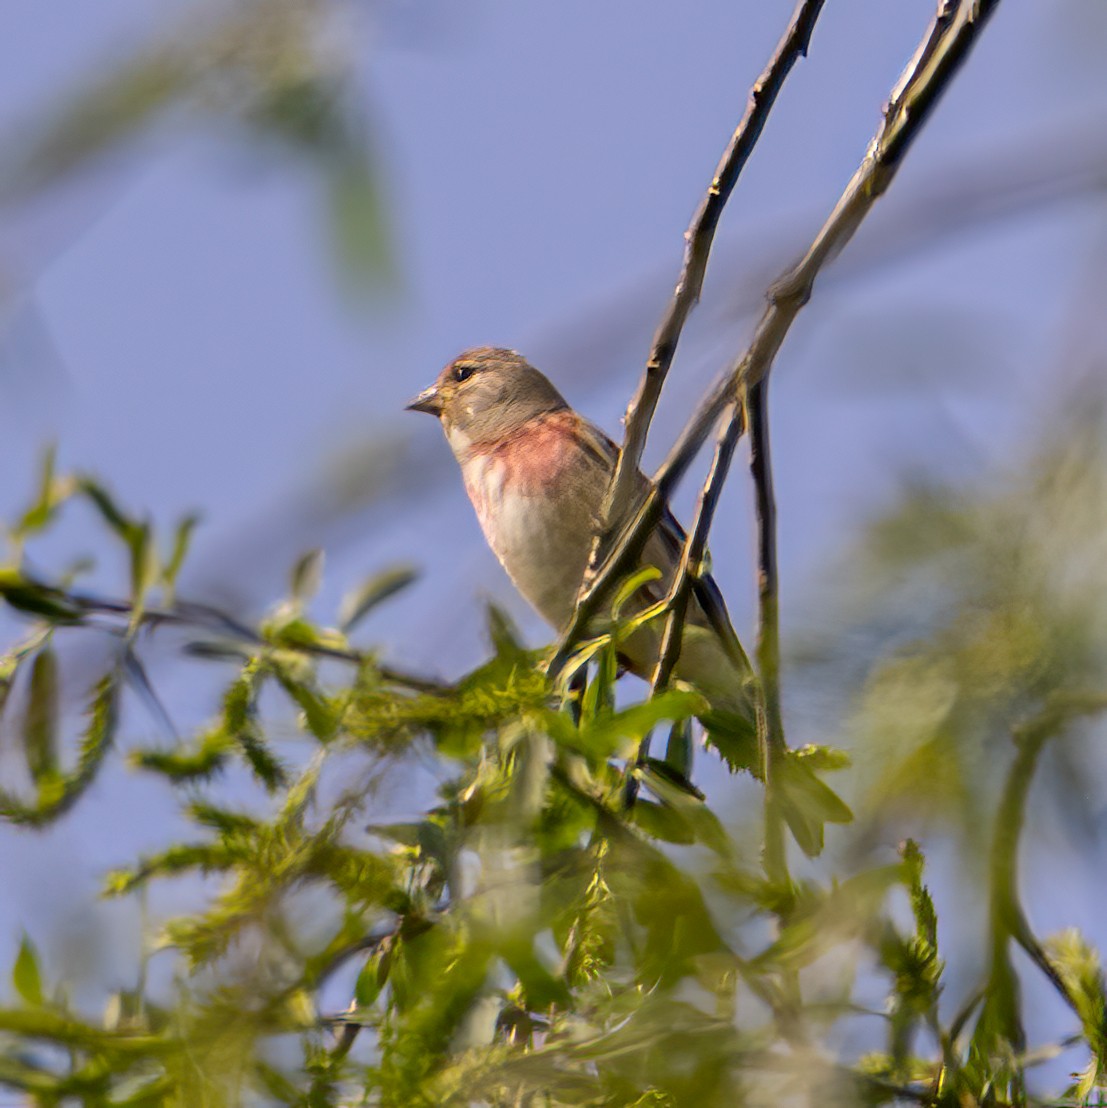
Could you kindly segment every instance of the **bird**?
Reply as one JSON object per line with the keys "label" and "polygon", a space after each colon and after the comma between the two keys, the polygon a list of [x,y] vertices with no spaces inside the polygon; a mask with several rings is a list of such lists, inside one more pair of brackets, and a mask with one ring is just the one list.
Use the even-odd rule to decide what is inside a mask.
{"label": "bird", "polygon": [[[486,346],[467,350],[448,363],[430,386],[413,398],[406,408],[436,416],[460,468],[464,485],[489,546],[520,593],[557,633],[565,630],[571,620],[618,455],[617,445],[598,427],[573,409],[549,379],[515,350]],[[672,678],[692,687],[706,698],[714,720],[746,733],[754,727],[755,684],[752,671],[732,626],[721,591],[706,572],[695,580]],[[663,598],[673,582],[686,534],[667,507],[645,544],[640,564],[656,566],[661,576],[638,591],[628,609],[634,613]],[[620,663],[648,681],[657,660],[664,620],[653,620],[620,644]],[[648,489],[648,477],[637,471],[637,492]]]}

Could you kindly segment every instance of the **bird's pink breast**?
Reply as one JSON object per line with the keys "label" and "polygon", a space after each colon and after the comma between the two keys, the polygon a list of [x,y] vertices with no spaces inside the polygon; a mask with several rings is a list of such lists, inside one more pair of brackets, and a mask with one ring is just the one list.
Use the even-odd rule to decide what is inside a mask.
{"label": "bird's pink breast", "polygon": [[543,414],[530,421],[517,431],[494,443],[475,443],[462,467],[466,488],[482,523],[494,503],[506,496],[529,498],[555,494],[559,479],[572,469],[577,453],[575,416],[570,411]]}
{"label": "bird's pink breast", "polygon": [[521,592],[556,627],[564,620],[578,588],[592,532],[592,497],[585,494],[586,482],[581,481],[588,468],[577,434],[579,423],[572,412],[556,412],[537,417],[516,433],[484,448],[477,444],[461,462],[465,484],[488,543]]}

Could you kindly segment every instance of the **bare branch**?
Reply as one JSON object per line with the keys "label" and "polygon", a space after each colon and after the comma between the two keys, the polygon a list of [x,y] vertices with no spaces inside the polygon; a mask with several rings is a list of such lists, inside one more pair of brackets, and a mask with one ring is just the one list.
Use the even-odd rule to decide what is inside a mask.
{"label": "bare branch", "polygon": [[709,429],[730,401],[744,394],[768,375],[780,348],[797,315],[809,299],[818,274],[844,248],[893,179],[903,159],[997,7],[1000,0],[939,0],[937,11],[917,51],[894,88],[877,131],[860,166],[802,259],[770,287],[767,304],[748,347],[727,373],[718,380],[693,414],[643,500],[629,517],[602,564],[586,578],[573,619],[564,632],[549,666],[552,675],[561,671],[573,643],[596,610],[604,590],[634,561],[661,512],[662,505],[702,444]]}
{"label": "bare branch", "polygon": [[[600,589],[594,587],[602,549],[610,547],[622,507],[630,503],[648,431],[687,317],[699,299],[716,230],[724,208],[758,140],[779,93],[796,60],[805,55],[824,0],[799,0],[789,25],[762,74],[751,88],[745,111],[715,171],[711,183],[685,234],[686,245],[681,272],[670,302],[654,336],[649,358],[639,385],[626,410],[624,440],[601,512],[600,527],[595,537],[573,617],[550,667],[556,677],[568,654],[563,645],[575,640],[598,604]],[[642,518],[657,519],[651,507]],[[621,556],[620,565],[630,558],[635,552]]]}
{"label": "bare branch", "polygon": [[724,411],[722,426],[709,472],[701,490],[693,523],[684,543],[680,561],[666,603],[668,610],[658,661],[652,677],[651,687],[654,692],[664,689],[679,658],[680,644],[690,596],[695,580],[701,575],[709,533],[722,489],[744,425],[743,412],[736,404]]}
{"label": "bare branch", "polygon": [[779,596],[776,533],[776,509],[772,473],[768,415],[768,380],[767,376],[750,389],[747,402],[750,433],[750,466],[755,488],[756,515],[758,528],[758,628],[756,658],[762,693],[758,707],[758,744],[765,791],[765,867],[771,879],[780,880],[787,874],[783,827],[776,801],[775,775],[778,758],[786,747],[782,717],[779,678],[780,659],[779,636]]}
{"label": "bare branch", "polygon": [[696,410],[654,479],[660,487],[670,490],[689,465],[715,419],[733,395],[750,389],[767,375],[796,316],[810,298],[817,275],[845,248],[879,197],[888,189],[908,150],[975,43],[986,22],[998,6],[998,0],[939,0],[938,10],[921,44],[891,93],[881,124],[856,172],[802,259],[770,287],[767,304],[748,348],[725,375],[718,380]]}

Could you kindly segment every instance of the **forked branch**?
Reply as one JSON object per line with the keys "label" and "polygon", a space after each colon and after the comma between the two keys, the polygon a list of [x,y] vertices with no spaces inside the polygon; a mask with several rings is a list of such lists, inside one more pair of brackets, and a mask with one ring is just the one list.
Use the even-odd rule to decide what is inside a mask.
{"label": "forked branch", "polygon": [[[673,295],[656,332],[646,366],[637,389],[626,410],[624,440],[601,512],[600,528],[595,537],[573,617],[550,664],[550,675],[556,677],[568,657],[568,648],[575,641],[598,606],[603,587],[597,581],[601,555],[611,551],[616,525],[631,500],[648,431],[686,320],[699,299],[714,238],[722,212],[760,136],[786,78],[798,58],[805,55],[824,0],[799,0],[790,22],[767,65],[751,89],[744,114],[718,164],[711,183],[685,234],[686,246],[681,270]],[[657,519],[656,505],[640,504],[629,527],[635,533],[644,535]],[[623,566],[637,551],[606,558],[604,586],[612,580],[611,565]]]}
{"label": "forked branch", "polygon": [[[818,274],[847,245],[879,197],[888,189],[902,161],[998,6],[1000,0],[939,0],[937,11],[916,52],[893,89],[878,128],[862,162],[802,259],[770,287],[766,306],[748,347],[703,399],[655,476],[650,493],[630,513],[619,535],[610,544],[603,562],[587,577],[572,620],[562,636],[550,665],[551,675],[561,672],[572,646],[586,626],[612,582],[634,562],[671,491],[690,464],[709,431],[727,405],[736,402],[769,374],[781,345],[803,306],[809,301]],[[627,450],[619,461],[627,465],[640,459],[628,449],[638,441],[637,423],[645,419],[633,401],[628,420]],[[656,398],[661,386],[645,384],[639,389]],[[613,483],[611,495],[619,495],[621,489]]]}
{"label": "forked branch", "polygon": [[750,389],[767,375],[796,316],[810,298],[817,276],[847,245],[879,197],[887,190],[907,153],[999,4],[999,0],[939,0],[937,12],[919,47],[894,88],[864,159],[801,260],[769,287],[767,304],[746,350],[712,388],[691,417],[654,479],[662,489],[671,490],[697,453],[715,419],[732,397]]}

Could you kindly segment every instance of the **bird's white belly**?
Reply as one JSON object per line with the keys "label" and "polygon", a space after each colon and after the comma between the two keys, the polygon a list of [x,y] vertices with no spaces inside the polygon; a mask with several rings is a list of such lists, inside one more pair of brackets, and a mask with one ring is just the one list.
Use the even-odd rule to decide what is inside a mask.
{"label": "bird's white belly", "polygon": [[519,591],[553,627],[561,628],[570,616],[584,570],[591,541],[592,513],[570,486],[557,494],[545,487],[533,493],[518,491],[503,480],[503,470],[492,460],[474,459],[464,477],[487,541]]}

